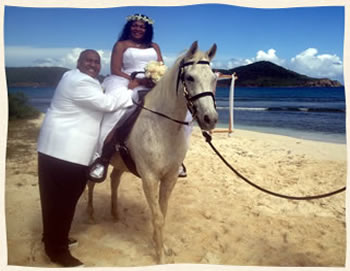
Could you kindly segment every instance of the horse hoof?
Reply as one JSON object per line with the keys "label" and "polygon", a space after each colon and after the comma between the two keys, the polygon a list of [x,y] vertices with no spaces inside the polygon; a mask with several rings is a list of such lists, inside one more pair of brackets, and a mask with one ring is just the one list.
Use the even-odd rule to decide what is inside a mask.
{"label": "horse hoof", "polygon": [[176,254],[173,249],[169,248],[165,246],[164,247],[164,254],[167,256],[172,256],[176,255]]}
{"label": "horse hoof", "polygon": [[160,257],[158,257],[158,264],[166,264],[164,255]]}

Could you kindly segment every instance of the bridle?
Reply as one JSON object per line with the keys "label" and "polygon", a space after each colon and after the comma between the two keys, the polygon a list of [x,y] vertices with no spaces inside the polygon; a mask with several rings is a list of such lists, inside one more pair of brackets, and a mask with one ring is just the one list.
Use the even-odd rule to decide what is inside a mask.
{"label": "bridle", "polygon": [[202,92],[196,95],[192,96],[190,94],[187,89],[187,87],[185,81],[185,67],[197,64],[211,65],[209,61],[203,61],[205,60],[194,62],[196,61],[185,62],[182,60],[179,66],[179,70],[177,79],[176,88],[177,95],[178,93],[180,80],[183,86],[183,93],[185,98],[187,102],[186,103],[188,109],[191,113],[193,118],[197,117],[196,116],[197,110],[195,104],[194,106],[194,101],[195,101],[203,97],[210,96],[212,97],[214,104],[215,109],[216,107],[216,103],[214,94],[210,91]]}
{"label": "bridle", "polygon": [[[186,62],[185,63],[183,59],[180,63],[179,68],[176,85],[176,92],[178,96],[179,84],[180,86],[180,80],[183,86],[183,94],[186,100],[186,104],[188,109],[191,113],[193,119],[197,118],[196,117],[197,111],[195,104],[194,106],[194,101],[195,101],[203,97],[210,96],[212,97],[214,103],[214,107],[216,108],[216,104],[215,97],[213,93],[213,92],[208,91],[197,94],[198,95],[191,96],[187,89],[187,87],[185,83],[185,71],[184,67],[196,64],[201,64],[210,65],[210,61],[203,61],[205,60],[195,62],[195,61]],[[153,110],[146,107],[144,107],[142,103],[137,103],[137,102],[133,100],[133,103],[145,110],[165,118],[177,123],[184,125],[190,125],[190,122],[187,122],[174,119],[162,113]],[[132,75],[135,77],[136,73]],[[144,73],[142,72],[136,72],[139,73]]]}

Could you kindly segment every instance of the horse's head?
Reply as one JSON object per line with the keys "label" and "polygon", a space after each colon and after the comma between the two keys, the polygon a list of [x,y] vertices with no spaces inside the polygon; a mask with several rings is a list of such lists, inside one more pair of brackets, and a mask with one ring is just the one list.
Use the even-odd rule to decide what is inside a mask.
{"label": "horse's head", "polygon": [[197,121],[201,129],[206,130],[210,130],[214,128],[218,119],[218,115],[215,106],[215,100],[213,92],[216,86],[216,77],[211,68],[210,63],[216,52],[216,43],[206,52],[198,51],[198,43],[194,42],[183,58],[180,63],[179,79],[182,83],[184,89],[184,93],[187,100],[187,105],[192,114]]}

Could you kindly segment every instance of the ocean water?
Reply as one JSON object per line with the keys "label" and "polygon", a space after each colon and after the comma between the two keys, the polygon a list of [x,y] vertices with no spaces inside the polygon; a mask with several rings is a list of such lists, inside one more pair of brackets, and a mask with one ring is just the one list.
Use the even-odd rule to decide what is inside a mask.
{"label": "ocean water", "polygon": [[54,94],[55,88],[49,87],[12,87],[8,88],[8,93],[16,93],[21,92],[25,94],[28,98],[29,100],[29,104],[30,104],[41,112],[45,113],[50,104],[52,98]]}
{"label": "ocean water", "polygon": [[[334,88],[242,88],[236,87],[234,91],[234,128],[291,136],[305,139],[316,140],[339,143],[346,143],[346,138],[345,115],[346,111],[344,87]],[[18,92],[22,92],[28,96],[30,104],[42,112],[46,112],[54,92],[54,88],[43,88],[19,87],[17,88],[9,88],[9,92],[13,93]],[[216,91],[216,96],[217,108],[219,115],[219,120],[218,127],[228,127],[229,117],[229,88],[218,87]]]}
{"label": "ocean water", "polygon": [[[245,129],[287,135],[306,139],[317,140],[340,143],[346,143],[345,135],[346,131],[345,122],[346,107],[344,86],[337,88],[235,88],[234,93],[234,128]],[[217,104],[220,120],[220,126],[227,126],[229,119],[229,88],[217,88],[216,92]]]}

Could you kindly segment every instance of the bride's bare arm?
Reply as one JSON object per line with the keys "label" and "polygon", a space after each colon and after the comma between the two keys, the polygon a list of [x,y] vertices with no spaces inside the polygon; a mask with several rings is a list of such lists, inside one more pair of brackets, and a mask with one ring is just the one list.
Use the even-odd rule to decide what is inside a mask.
{"label": "bride's bare arm", "polygon": [[111,58],[111,74],[117,75],[125,78],[129,80],[131,80],[131,77],[127,74],[123,72],[122,73],[122,68],[123,54],[124,52],[127,48],[126,44],[122,42],[118,42],[114,45]]}
{"label": "bride's bare arm", "polygon": [[160,48],[158,44],[156,43],[152,43],[153,48],[156,50],[157,54],[157,61],[162,62],[163,62],[163,60]]}

